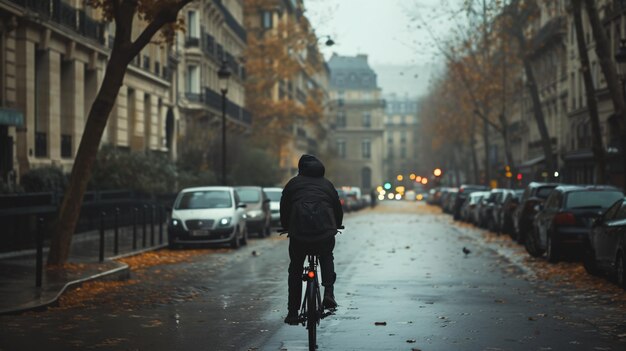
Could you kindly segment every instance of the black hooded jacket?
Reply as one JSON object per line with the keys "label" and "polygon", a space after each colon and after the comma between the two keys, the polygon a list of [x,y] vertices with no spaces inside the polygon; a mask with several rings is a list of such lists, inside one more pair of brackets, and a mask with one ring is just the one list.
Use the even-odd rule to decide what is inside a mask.
{"label": "black hooded jacket", "polygon": [[280,205],[280,218],[282,226],[289,231],[291,236],[290,225],[292,214],[293,204],[303,199],[315,199],[324,202],[332,208],[337,226],[342,226],[343,212],[337,191],[332,183],[324,177],[325,169],[322,163],[316,157],[304,154],[300,159],[298,165],[299,173],[286,184],[283,190]]}

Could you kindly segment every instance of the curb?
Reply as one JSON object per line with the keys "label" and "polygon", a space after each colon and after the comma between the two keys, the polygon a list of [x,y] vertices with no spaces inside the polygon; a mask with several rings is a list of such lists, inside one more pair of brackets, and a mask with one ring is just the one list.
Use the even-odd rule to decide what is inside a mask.
{"label": "curb", "polygon": [[[10,309],[0,310],[0,315],[13,315],[31,311],[41,311],[46,309],[51,306],[57,305],[61,295],[71,288],[79,286],[86,282],[94,280],[127,280],[130,276],[130,267],[123,262],[120,267],[66,283],[54,297],[46,301],[38,302],[31,302]],[[106,258],[107,260],[111,260],[138,255],[146,252],[155,251],[165,248],[169,245],[166,243],[136,251]]]}
{"label": "curb", "polygon": [[17,314],[29,311],[38,311],[47,309],[49,307],[57,304],[59,297],[69,289],[89,281],[96,280],[114,279],[119,280],[124,280],[130,278],[130,267],[126,264],[122,264],[120,267],[83,278],[66,283],[54,297],[46,301],[40,302],[32,302],[13,308],[0,311],[0,315],[8,315]]}

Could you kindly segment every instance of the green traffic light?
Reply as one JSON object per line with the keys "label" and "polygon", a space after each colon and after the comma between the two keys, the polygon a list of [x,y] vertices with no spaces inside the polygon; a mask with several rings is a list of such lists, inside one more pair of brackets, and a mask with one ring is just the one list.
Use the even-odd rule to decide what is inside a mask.
{"label": "green traffic light", "polygon": [[384,184],[384,189],[386,190],[390,190],[391,188],[391,183],[387,182]]}

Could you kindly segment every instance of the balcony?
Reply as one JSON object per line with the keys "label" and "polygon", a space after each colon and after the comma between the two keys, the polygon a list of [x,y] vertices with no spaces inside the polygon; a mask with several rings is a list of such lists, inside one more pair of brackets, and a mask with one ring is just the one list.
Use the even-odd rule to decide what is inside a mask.
{"label": "balcony", "polygon": [[47,19],[64,27],[68,28],[85,37],[96,41],[104,45],[103,24],[86,15],[85,11],[76,8],[61,0],[7,0],[13,3],[37,14],[43,19]]}
{"label": "balcony", "polygon": [[247,36],[246,31],[236,20],[233,16],[223,4],[221,0],[213,0],[213,1],[222,13],[225,19],[226,25],[245,43],[247,40]]}
{"label": "balcony", "polygon": [[199,47],[200,43],[200,38],[188,36],[185,41],[185,46],[186,48],[193,47]]}

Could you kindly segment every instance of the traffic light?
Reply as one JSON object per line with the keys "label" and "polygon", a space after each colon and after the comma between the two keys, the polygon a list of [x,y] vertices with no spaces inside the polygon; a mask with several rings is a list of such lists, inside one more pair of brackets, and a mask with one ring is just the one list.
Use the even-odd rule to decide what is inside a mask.
{"label": "traffic light", "polygon": [[386,182],[384,185],[384,189],[386,190],[390,190],[392,186],[390,182]]}
{"label": "traffic light", "polygon": [[434,176],[439,177],[442,175],[442,170],[439,168],[435,168],[433,172]]}

